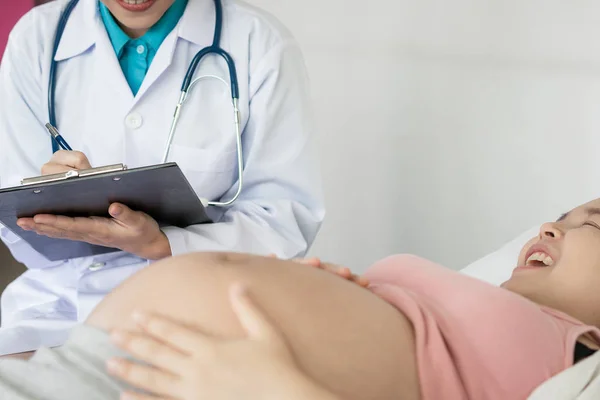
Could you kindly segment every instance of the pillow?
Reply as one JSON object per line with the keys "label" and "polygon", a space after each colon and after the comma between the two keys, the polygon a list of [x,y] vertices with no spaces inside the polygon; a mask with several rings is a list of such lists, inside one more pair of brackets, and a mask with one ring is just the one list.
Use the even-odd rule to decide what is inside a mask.
{"label": "pillow", "polygon": [[524,232],[514,239],[504,245],[496,251],[472,263],[460,271],[465,274],[498,286],[510,278],[512,271],[516,266],[516,262],[520,251],[527,241],[539,234],[539,224]]}

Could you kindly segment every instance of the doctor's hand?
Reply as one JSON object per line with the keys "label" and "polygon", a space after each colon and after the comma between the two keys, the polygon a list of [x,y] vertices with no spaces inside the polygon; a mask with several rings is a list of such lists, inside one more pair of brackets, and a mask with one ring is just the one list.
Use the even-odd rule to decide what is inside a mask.
{"label": "doctor's hand", "polygon": [[115,331],[111,336],[114,343],[128,353],[152,367],[118,358],[108,360],[107,367],[110,374],[155,396],[149,396],[125,392],[120,399],[135,400],[165,399],[192,400],[200,399],[223,400],[236,400],[243,399],[264,400],[279,399],[294,400],[299,399],[334,400],[333,396],[313,382],[300,371],[282,334],[252,302],[241,286],[233,285],[230,289],[230,303],[245,333],[242,339],[219,339],[192,330],[159,316],[135,314],[134,318],[142,333]]}
{"label": "doctor's hand", "polygon": [[38,234],[53,238],[65,239],[120,249],[146,259],[156,260],[171,256],[171,250],[169,242],[166,236],[160,229],[156,221],[143,212],[134,211],[122,204],[112,203],[108,211],[112,218],[96,217],[71,217],[41,214],[30,218],[21,218],[16,222],[23,230],[34,231]]}
{"label": "doctor's hand", "polygon": [[79,170],[92,168],[87,157],[84,153],[77,151],[70,151],[60,150],[53,154],[49,162],[43,165],[41,171],[41,175],[46,175],[62,173],[72,170]]}

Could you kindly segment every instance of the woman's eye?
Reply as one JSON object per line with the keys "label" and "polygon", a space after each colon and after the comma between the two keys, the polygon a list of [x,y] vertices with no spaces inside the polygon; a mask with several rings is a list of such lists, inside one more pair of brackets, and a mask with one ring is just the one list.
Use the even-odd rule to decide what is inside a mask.
{"label": "woman's eye", "polygon": [[585,226],[590,226],[592,227],[600,230],[600,225],[599,227],[596,223],[589,221],[588,221],[583,224]]}

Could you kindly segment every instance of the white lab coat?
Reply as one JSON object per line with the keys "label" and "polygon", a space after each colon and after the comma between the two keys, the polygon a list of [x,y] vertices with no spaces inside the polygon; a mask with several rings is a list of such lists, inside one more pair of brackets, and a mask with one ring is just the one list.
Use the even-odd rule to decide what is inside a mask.
{"label": "white lab coat", "polygon": [[[238,201],[229,209],[209,208],[209,214],[216,224],[164,229],[174,255],[195,251],[228,250],[261,254],[275,253],[285,258],[302,256],[312,244],[324,217],[320,178],[315,150],[308,83],[301,51],[291,35],[273,17],[247,4],[233,0],[224,0],[224,24],[221,45],[235,60],[239,79],[244,151],[244,189]],[[193,56],[212,41],[215,22],[213,0],[190,0],[180,23],[167,37],[158,51],[138,94],[134,97],[124,77],[98,12],[96,0],[81,0],[70,18],[55,58],[59,61],[56,92],[57,126],[70,146],[85,153],[93,166],[121,163],[134,167],[160,163],[184,75]],[[85,319],[105,294],[129,276],[148,265],[148,261],[123,252],[51,263],[3,226],[0,235],[15,257],[28,267],[28,271],[9,286],[2,297],[0,340],[0,354],[25,351],[39,347],[61,345],[73,324]],[[62,0],[36,8],[22,19],[12,31],[0,68],[0,186],[17,186],[22,178],[40,175],[40,167],[51,158],[51,142],[43,124],[48,123],[47,92],[52,42],[60,13],[66,2]],[[237,182],[235,141],[229,88],[213,79],[196,85],[184,107],[168,160],[177,162],[199,196],[214,200],[232,198]],[[226,66],[220,58],[211,56],[202,63],[196,75],[215,74],[229,81]]]}

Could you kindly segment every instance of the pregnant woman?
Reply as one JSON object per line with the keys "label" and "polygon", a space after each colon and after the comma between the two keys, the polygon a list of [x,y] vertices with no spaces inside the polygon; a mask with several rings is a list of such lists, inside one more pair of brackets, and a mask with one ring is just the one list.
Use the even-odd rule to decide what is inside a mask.
{"label": "pregnant woman", "polygon": [[[57,399],[111,399],[122,398],[199,399],[313,399],[317,400],[418,399],[524,399],[542,383],[597,350],[600,337],[600,203],[597,199],[572,211],[555,222],[542,225],[540,233],[523,248],[512,276],[500,289],[411,255],[392,256],[374,264],[366,273],[367,289],[359,278],[344,279],[321,269],[275,259],[226,253],[195,254],[163,260],[133,276],[114,291],[98,306],[85,325],[75,330],[66,345],[56,350],[41,350],[28,362],[12,360],[0,362],[0,394],[6,399],[32,399],[67,388],[55,395]],[[10,390],[19,396],[3,396]]]}

